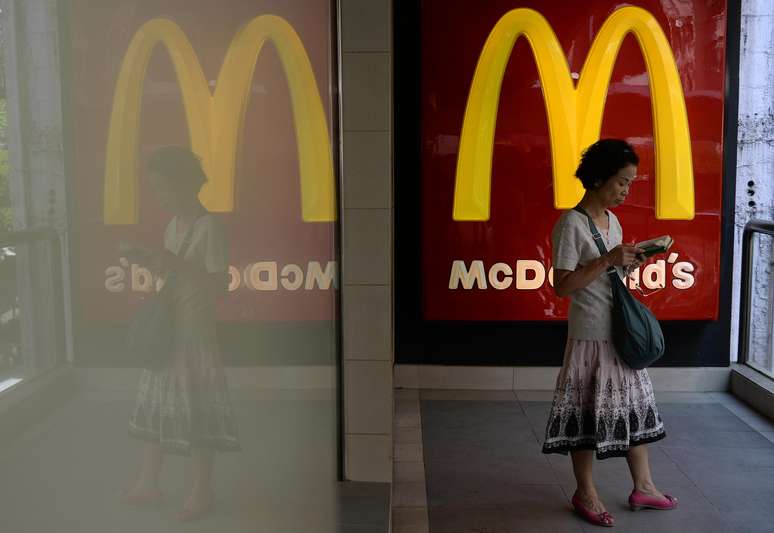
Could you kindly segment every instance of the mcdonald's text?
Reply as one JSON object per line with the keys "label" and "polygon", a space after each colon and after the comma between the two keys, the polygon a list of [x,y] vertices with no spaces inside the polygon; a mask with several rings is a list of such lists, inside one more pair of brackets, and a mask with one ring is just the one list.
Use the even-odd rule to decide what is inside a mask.
{"label": "mcdonald's text", "polygon": [[[229,266],[229,291],[233,292],[243,288],[259,292],[283,290],[292,292],[299,291],[325,291],[338,289],[337,274],[337,263],[333,261],[322,262],[318,261],[308,261],[305,267],[292,263],[282,265],[276,261],[259,261],[243,266]],[[111,293],[122,293],[127,291],[142,293],[153,292],[161,284],[148,269],[136,264],[131,264],[123,257],[118,265],[109,266],[105,270],[104,288]]]}
{"label": "mcdonald's text", "polygon": [[[530,259],[519,259],[514,262],[515,269],[508,262],[494,262],[487,268],[484,260],[454,260],[451,265],[448,288],[452,290],[485,290],[489,289],[502,290],[513,288],[517,290],[536,290],[545,286],[546,282],[553,288],[553,268],[538,260]],[[666,260],[660,259],[636,269],[629,275],[628,284],[630,289],[634,289],[638,283],[651,290],[673,287],[678,290],[687,290],[695,286],[696,282],[694,274],[696,267],[691,261],[677,261],[679,254],[673,251]]]}

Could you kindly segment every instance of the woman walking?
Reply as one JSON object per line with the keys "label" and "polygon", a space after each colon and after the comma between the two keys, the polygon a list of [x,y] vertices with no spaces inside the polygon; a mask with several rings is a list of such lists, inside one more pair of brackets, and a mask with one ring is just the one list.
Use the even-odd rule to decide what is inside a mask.
{"label": "woman walking", "polygon": [[623,243],[623,232],[617,217],[609,210],[622,204],[636,175],[639,160],[633,148],[623,140],[605,139],[595,143],[584,152],[576,174],[587,191],[579,204],[591,218],[600,232],[609,252],[601,257],[593,238],[586,216],[574,210],[565,211],[555,225],[552,234],[552,261],[554,269],[554,289],[558,296],[571,298],[568,322],[568,335],[563,364],[557,380],[553,401],[547,424],[543,453],[571,454],[577,489],[572,499],[573,506],[580,515],[596,525],[611,527],[615,521],[600,499],[592,478],[593,458],[626,457],[634,486],[628,500],[633,511],[640,508],[674,509],[678,499],[661,493],[652,481],[646,444],[665,438],[665,429],[657,408],[650,378],[646,370],[635,370],[627,366],[616,352],[611,333],[612,292],[607,270],[614,265],[623,278],[622,266],[632,270],[640,264],[642,250]]}
{"label": "woman walking", "polygon": [[174,214],[164,233],[164,251],[155,251],[129,246],[123,248],[121,253],[134,262],[142,264],[163,277],[175,273],[174,293],[175,309],[174,352],[168,364],[157,370],[142,370],[136,406],[129,425],[129,434],[145,441],[143,465],[135,485],[125,496],[125,502],[135,504],[158,504],[161,498],[159,478],[164,452],[193,456],[194,479],[191,493],[180,514],[183,521],[199,518],[209,509],[211,496],[210,482],[215,451],[236,451],[240,449],[237,429],[215,331],[215,300],[228,291],[228,260],[225,236],[214,216],[207,212],[198,199],[199,191],[207,180],[199,160],[189,149],[169,145],[151,154],[147,167],[150,181],[161,207]]}

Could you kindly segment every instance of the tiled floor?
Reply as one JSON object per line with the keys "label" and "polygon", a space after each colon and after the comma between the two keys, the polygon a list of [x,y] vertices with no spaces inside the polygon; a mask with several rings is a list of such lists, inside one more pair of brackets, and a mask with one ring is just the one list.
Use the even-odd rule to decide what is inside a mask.
{"label": "tiled floor", "polygon": [[[568,456],[540,454],[551,393],[539,392],[420,391],[418,400],[421,419],[421,462],[425,475],[427,515],[430,533],[580,532],[600,529],[582,522],[572,513],[569,501],[575,487],[570,460]],[[624,458],[595,461],[595,478],[599,492],[617,522],[617,531],[670,533],[774,532],[774,423],[762,417],[726,393],[661,393],[656,395],[668,433],[667,438],[649,446],[654,480],[662,490],[679,497],[681,504],[677,510],[668,512],[651,511],[631,512],[625,502],[632,485]],[[421,496],[403,500],[403,515],[396,522],[396,533],[422,531]],[[411,469],[408,462],[396,463],[396,482]]]}
{"label": "tiled floor", "polygon": [[178,531],[208,533],[388,533],[390,485],[381,483],[336,483],[336,426],[333,390],[240,390],[234,392],[243,448],[241,453],[218,455],[214,475],[215,503],[212,514],[195,523],[180,524],[175,515],[191,488],[191,459],[173,456],[165,459],[162,483],[166,502],[158,509],[129,508],[120,503],[120,493],[136,477],[141,458],[139,443],[126,435],[127,422],[133,403],[133,391],[84,391],[0,449],[0,533],[121,533],[125,532],[170,533]]}

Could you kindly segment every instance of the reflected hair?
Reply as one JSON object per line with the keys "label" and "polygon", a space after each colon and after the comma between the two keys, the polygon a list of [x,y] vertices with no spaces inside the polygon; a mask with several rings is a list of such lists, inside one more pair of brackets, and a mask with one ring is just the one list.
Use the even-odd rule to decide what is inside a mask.
{"label": "reflected hair", "polygon": [[633,147],[624,140],[616,139],[602,139],[589,146],[582,154],[580,163],[575,173],[576,177],[580,179],[585,189],[594,190],[599,188],[619,171],[627,166],[639,164],[639,159]]}
{"label": "reflected hair", "polygon": [[198,190],[207,182],[207,177],[203,169],[200,158],[188,148],[175,145],[161,147],[153,151],[147,160],[146,167],[148,171],[164,176],[172,181],[175,185],[183,187],[192,187]]}

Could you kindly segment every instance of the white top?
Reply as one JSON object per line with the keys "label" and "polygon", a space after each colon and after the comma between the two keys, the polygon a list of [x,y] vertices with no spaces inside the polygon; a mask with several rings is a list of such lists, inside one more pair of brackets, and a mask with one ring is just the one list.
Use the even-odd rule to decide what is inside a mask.
{"label": "white top", "polygon": [[[579,289],[570,294],[571,301],[568,319],[568,337],[573,339],[592,340],[611,340],[612,290],[607,272],[603,272],[600,276],[583,289]],[[592,236],[586,216],[573,210],[568,210],[563,212],[554,226],[552,233],[552,262],[554,269],[573,271],[601,256]],[[600,229],[606,248],[610,250],[622,242],[622,228],[615,214],[608,210],[609,228],[607,232]],[[623,278],[623,270],[617,266],[619,276]]]}
{"label": "white top", "polygon": [[[229,268],[227,243],[224,232],[214,215],[207,213],[195,221],[191,237],[191,243],[185,255],[186,260],[194,260],[205,268],[208,273],[216,273],[227,272]],[[185,237],[185,232],[179,235],[177,231],[177,217],[174,217],[167,226],[164,235],[164,245],[166,249],[176,254],[180,251]]]}

